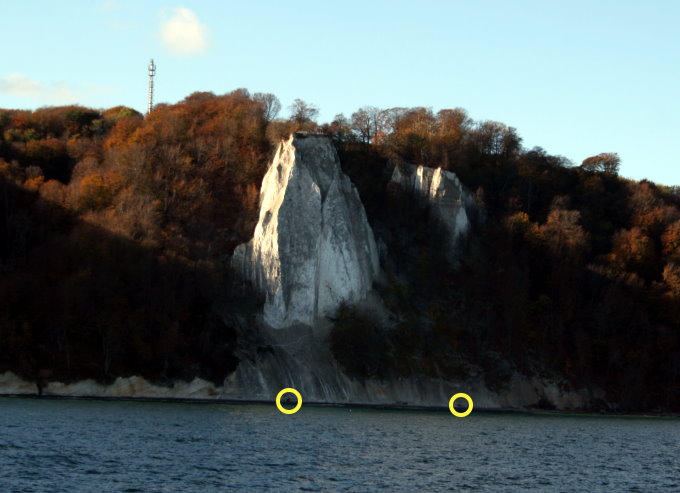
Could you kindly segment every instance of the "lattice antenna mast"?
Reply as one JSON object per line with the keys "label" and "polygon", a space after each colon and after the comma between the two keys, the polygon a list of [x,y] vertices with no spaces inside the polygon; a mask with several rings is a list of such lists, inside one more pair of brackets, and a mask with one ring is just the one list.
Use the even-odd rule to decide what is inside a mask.
{"label": "lattice antenna mast", "polygon": [[152,58],[148,67],[149,75],[149,82],[148,105],[148,109],[147,114],[149,114],[153,107],[153,86],[154,82],[153,81],[155,74],[156,66],[154,62]]}

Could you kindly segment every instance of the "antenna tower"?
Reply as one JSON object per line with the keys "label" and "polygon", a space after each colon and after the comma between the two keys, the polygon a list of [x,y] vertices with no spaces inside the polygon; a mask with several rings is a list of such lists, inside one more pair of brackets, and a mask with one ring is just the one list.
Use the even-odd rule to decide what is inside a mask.
{"label": "antenna tower", "polygon": [[149,84],[148,103],[148,107],[147,114],[149,114],[153,107],[153,81],[155,74],[156,66],[154,62],[152,58],[148,67],[149,75]]}

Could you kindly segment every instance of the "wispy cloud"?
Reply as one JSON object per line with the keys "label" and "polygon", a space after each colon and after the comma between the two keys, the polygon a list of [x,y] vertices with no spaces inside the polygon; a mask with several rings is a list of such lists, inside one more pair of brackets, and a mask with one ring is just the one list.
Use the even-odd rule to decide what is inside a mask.
{"label": "wispy cloud", "polygon": [[116,0],[103,0],[100,4],[100,10],[108,11],[113,10],[120,8],[122,4]]}
{"label": "wispy cloud", "polygon": [[205,51],[209,44],[209,30],[198,18],[196,14],[190,9],[180,7],[162,11],[164,19],[160,32],[161,39],[164,45],[171,53],[181,55],[187,55],[200,53]]}
{"label": "wispy cloud", "polygon": [[6,94],[48,104],[58,104],[82,102],[93,95],[108,92],[112,92],[112,88],[97,87],[93,86],[81,87],[61,82],[46,84],[32,79],[22,74],[17,73],[13,73],[0,78],[0,94]]}

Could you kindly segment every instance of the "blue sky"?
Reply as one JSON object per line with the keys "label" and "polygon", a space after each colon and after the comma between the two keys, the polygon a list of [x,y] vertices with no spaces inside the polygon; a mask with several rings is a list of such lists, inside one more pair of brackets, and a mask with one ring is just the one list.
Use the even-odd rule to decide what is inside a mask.
{"label": "blue sky", "polygon": [[586,157],[602,152],[618,152],[622,159],[621,175],[640,180],[646,178],[668,185],[680,185],[680,1],[636,1],[617,0],[547,2],[522,0],[376,1],[185,1],[181,2],[112,0],[51,2],[33,0],[3,1],[3,53],[0,59],[0,108],[26,108],[73,103],[102,108],[123,104],[143,111],[146,105],[147,65],[152,56],[157,64],[156,101],[173,103],[200,89],[222,94],[238,88],[277,94],[285,108],[297,97],[320,107],[320,121],[329,121],[337,112],[349,115],[361,106],[426,106],[435,109],[464,107],[475,120],[496,120],[517,128],[527,147],[538,146],[579,163]]}

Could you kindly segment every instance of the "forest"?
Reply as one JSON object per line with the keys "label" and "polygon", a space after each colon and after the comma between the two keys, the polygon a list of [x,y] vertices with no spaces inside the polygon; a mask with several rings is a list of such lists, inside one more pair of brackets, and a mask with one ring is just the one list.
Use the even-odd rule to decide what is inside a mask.
{"label": "forest", "polygon": [[[297,99],[283,118],[277,96],[240,89],[222,96],[198,91],[177,104],[160,104],[147,116],[123,106],[103,110],[74,106],[0,111],[0,372],[11,370],[31,380],[93,378],[106,383],[118,376],[140,375],[160,384],[199,376],[219,383],[238,365],[237,348],[246,339],[260,301],[228,269],[233,247],[251,238],[257,219],[260,183],[277,142],[291,132],[301,130],[329,135],[337,148],[343,169],[357,186],[373,229],[390,253],[381,261],[386,281],[375,287],[398,322],[391,327],[351,305],[339,310],[330,339],[333,354],[350,376],[359,379],[419,375],[465,378],[471,364],[481,366],[490,389],[503,387],[512,370],[564,380],[574,387],[597,385],[623,410],[680,410],[680,188],[622,178],[618,154],[606,151],[576,164],[538,148],[526,149],[517,130],[495,121],[473,121],[464,109],[389,108],[364,107],[320,124],[316,106]],[[388,184],[392,168],[402,162],[451,170],[484,207],[457,259],[448,259],[439,233],[423,218],[428,213]]]}

